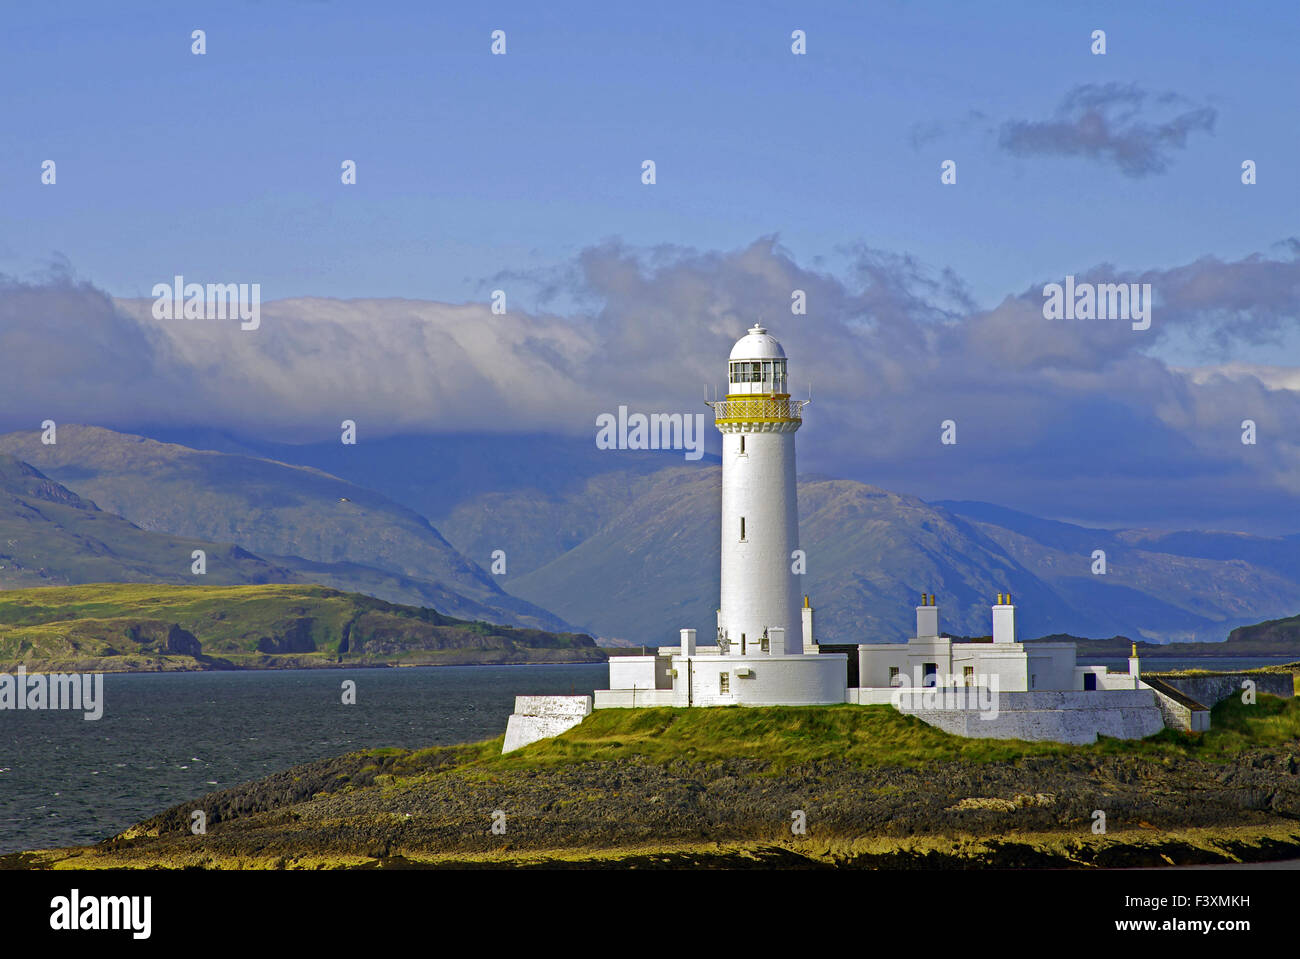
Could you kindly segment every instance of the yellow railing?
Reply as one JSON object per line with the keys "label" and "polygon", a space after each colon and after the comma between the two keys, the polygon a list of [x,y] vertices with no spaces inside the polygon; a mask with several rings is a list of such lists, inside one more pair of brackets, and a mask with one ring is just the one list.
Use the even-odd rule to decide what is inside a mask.
{"label": "yellow railing", "polygon": [[736,422],[757,421],[780,422],[802,422],[802,409],[807,400],[792,400],[787,397],[780,398],[768,397],[747,397],[737,399],[717,400],[709,404],[714,409],[716,422]]}

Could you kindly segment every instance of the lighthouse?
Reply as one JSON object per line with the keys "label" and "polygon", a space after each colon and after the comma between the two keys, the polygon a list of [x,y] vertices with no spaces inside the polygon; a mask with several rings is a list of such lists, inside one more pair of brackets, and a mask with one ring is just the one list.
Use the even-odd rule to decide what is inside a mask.
{"label": "lighthouse", "polygon": [[760,325],[755,325],[734,346],[729,356],[726,399],[711,402],[722,441],[721,587],[717,623],[718,649],[722,655],[801,655],[812,637],[803,637],[799,587],[794,568],[798,537],[795,435],[801,425],[804,401],[789,398],[787,357],[780,343]]}
{"label": "lighthouse", "polygon": [[716,645],[698,641],[697,628],[679,628],[680,646],[660,646],[653,655],[610,657],[610,689],[594,691],[593,708],[661,706],[688,707],[729,706],[819,705],[848,703],[848,654],[813,642],[811,605],[801,604],[798,522],[795,439],[807,401],[791,400],[786,355],[778,340],[756,324],[735,345],[728,360],[726,396],[710,403],[722,441],[721,587],[716,626]]}
{"label": "lighthouse", "polygon": [[[1141,681],[1136,655],[1127,674],[1107,673],[1103,667],[1078,666],[1074,643],[1017,642],[1010,594],[1000,594],[992,610],[992,642],[963,642],[940,632],[937,600],[927,592],[916,610],[916,635],[903,642],[859,643],[858,627],[842,625],[839,643],[812,636],[813,606],[800,602],[795,441],[806,402],[790,399],[787,357],[779,342],[758,324],[735,344],[728,361],[726,397],[710,403],[722,438],[720,588],[715,645],[698,641],[698,627],[679,626],[680,645],[659,645],[651,655],[609,657],[609,687],[586,697],[518,697],[503,752],[575,726],[593,709],[659,707],[887,705],[955,735],[1084,743],[1100,735],[1139,739],[1158,731],[1166,723],[1153,691]],[[1183,727],[1198,731],[1209,727],[1194,715]]]}

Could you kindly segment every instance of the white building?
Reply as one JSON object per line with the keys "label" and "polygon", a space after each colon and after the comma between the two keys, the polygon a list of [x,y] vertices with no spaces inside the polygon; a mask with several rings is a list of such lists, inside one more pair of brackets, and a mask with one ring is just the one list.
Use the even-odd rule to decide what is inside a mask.
{"label": "white building", "polygon": [[958,641],[942,636],[939,629],[939,609],[935,596],[923,593],[921,605],[916,607],[916,634],[905,643],[869,644],[857,645],[859,690],[850,690],[850,702],[857,691],[859,702],[889,701],[888,692],[901,686],[919,687],[988,685],[1007,692],[1044,691],[1086,691],[1136,688],[1138,661],[1133,657],[1128,673],[1108,673],[1104,666],[1077,666],[1075,643],[1034,642],[1028,645],[1016,641],[1015,608],[1009,594],[999,594],[991,610],[992,634],[986,641]]}
{"label": "white building", "polygon": [[[916,608],[916,634],[904,643],[820,645],[813,633],[813,608],[800,592],[795,566],[799,539],[794,441],[806,402],[789,398],[787,356],[777,340],[757,325],[738,341],[730,354],[726,399],[711,403],[722,439],[721,587],[714,645],[698,645],[695,629],[680,629],[681,645],[661,648],[653,655],[611,657],[609,689],[595,691],[593,705],[575,704],[571,726],[590,708],[887,704],[959,735],[1090,742],[1099,734],[1131,739],[1157,732],[1164,724],[1156,692],[1141,682],[1135,655],[1127,673],[1108,673],[1105,667],[1077,666],[1074,643],[1017,643],[1014,606],[1006,593],[991,608],[992,634],[987,641],[957,641],[940,635],[938,602],[927,593]],[[530,699],[526,711],[511,717],[514,745],[556,734],[554,719],[540,720],[541,707]]]}

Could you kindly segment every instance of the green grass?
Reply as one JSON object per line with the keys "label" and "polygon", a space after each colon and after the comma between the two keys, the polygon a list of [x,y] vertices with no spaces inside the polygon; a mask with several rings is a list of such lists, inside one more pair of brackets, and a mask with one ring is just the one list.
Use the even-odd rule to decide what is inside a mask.
{"label": "green grass", "polygon": [[[355,660],[359,652],[397,663],[413,653],[428,661],[461,661],[470,651],[494,662],[506,653],[532,649],[590,651],[589,659],[599,658],[590,638],[454,619],[427,608],[404,606],[316,585],[270,584],[223,586],[113,583],[0,591],[0,661],[63,662],[134,653],[165,654],[156,641],[142,644],[132,640],[132,629],[143,623],[179,626],[199,639],[204,656],[229,657],[232,662],[270,652],[331,661],[338,657],[345,633],[350,644],[344,658]],[[263,651],[258,643],[272,644]]]}
{"label": "green grass", "polygon": [[1089,746],[1013,740],[973,739],[951,735],[886,706],[671,708],[599,710],[562,736],[539,742],[507,755],[482,760],[492,766],[510,768],[635,757],[656,763],[684,761],[704,763],[743,758],[762,760],[773,773],[799,764],[825,760],[841,761],[864,767],[960,761],[977,763],[1014,760],[1028,757],[1097,754],[1198,758],[1225,761],[1246,748],[1300,743],[1300,700],[1262,695],[1256,705],[1246,706],[1235,697],[1213,709],[1211,731],[1196,735],[1167,730],[1141,741],[1103,738]]}

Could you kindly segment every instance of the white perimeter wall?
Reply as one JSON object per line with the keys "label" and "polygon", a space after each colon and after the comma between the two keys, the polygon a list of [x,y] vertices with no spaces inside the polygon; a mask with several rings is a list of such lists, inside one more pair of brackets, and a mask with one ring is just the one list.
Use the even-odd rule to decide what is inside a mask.
{"label": "white perimeter wall", "polygon": [[1165,721],[1153,692],[1148,689],[1135,690],[1022,692],[999,693],[997,715],[972,709],[911,708],[906,705],[900,711],[953,734],[976,738],[1015,739],[1034,741],[1046,740],[1082,744],[1095,742],[1098,734],[1123,739],[1143,738],[1164,729]]}

